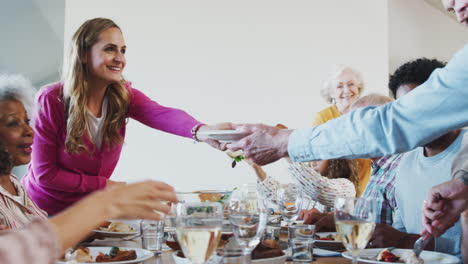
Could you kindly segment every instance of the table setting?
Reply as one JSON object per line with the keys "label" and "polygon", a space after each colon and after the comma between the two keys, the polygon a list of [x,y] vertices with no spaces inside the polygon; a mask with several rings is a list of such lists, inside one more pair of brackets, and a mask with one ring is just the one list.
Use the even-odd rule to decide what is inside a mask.
{"label": "table setting", "polygon": [[[419,250],[389,248],[385,249],[369,249],[365,248],[374,231],[376,214],[375,201],[363,198],[336,198],[333,210],[337,232],[315,232],[315,226],[306,224],[296,219],[302,209],[308,209],[310,203],[297,183],[276,184],[266,191],[260,184],[253,183],[239,186],[230,190],[207,190],[176,193],[179,203],[171,205],[171,211],[159,221],[135,220],[136,221],[110,220],[94,231],[97,239],[80,244],[77,249],[66,254],[66,260],[57,262],[61,264],[91,263],[95,262],[121,264],[133,263],[218,264],[240,263],[245,264],[277,264],[301,262],[306,263],[408,263],[413,264],[426,263],[458,263],[458,259],[450,255],[422,250],[424,246],[418,245]],[[226,142],[232,142],[244,136],[240,131],[212,131],[205,136]],[[358,215],[354,209],[359,206],[365,208]]]}

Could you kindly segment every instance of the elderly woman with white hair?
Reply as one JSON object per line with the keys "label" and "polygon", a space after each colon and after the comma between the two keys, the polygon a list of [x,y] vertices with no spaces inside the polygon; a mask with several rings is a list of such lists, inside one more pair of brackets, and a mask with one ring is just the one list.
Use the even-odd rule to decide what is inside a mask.
{"label": "elderly woman with white hair", "polygon": [[[316,114],[313,120],[313,125],[316,126],[325,123],[330,120],[339,117],[348,112],[351,105],[361,96],[365,86],[361,74],[352,67],[341,65],[336,68],[327,80],[321,91],[322,97],[331,105]],[[361,195],[365,188],[369,179],[371,171],[371,163],[369,159],[359,159],[358,161],[359,167],[358,186],[356,186],[357,192],[357,196]]]}
{"label": "elderly woman with white hair", "polygon": [[10,76],[4,75],[0,77],[0,143],[3,145],[0,150],[0,155],[10,162],[1,162],[0,167],[0,218],[6,226],[13,229],[22,227],[29,223],[33,218],[47,218],[47,213],[39,208],[26,192],[22,185],[12,172],[12,167],[28,164],[31,159],[32,146],[34,132],[30,126],[28,114],[26,108],[31,105],[31,100],[34,89],[28,80],[18,75]]}

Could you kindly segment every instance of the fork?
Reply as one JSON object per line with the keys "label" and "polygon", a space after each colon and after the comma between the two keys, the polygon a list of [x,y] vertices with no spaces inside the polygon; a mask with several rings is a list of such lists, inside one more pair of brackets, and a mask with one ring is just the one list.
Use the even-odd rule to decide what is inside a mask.
{"label": "fork", "polygon": [[428,243],[431,240],[432,236],[427,236],[426,238],[423,236],[416,241],[414,245],[413,250],[417,258],[420,254]]}

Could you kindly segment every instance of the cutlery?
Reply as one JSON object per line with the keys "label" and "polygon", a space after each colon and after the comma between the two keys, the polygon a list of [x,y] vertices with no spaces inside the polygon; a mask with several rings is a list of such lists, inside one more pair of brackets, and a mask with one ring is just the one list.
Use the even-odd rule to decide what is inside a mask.
{"label": "cutlery", "polygon": [[432,236],[427,236],[429,237],[421,237],[416,241],[414,245],[413,250],[417,258],[420,254],[422,252],[424,248],[428,243],[431,240]]}

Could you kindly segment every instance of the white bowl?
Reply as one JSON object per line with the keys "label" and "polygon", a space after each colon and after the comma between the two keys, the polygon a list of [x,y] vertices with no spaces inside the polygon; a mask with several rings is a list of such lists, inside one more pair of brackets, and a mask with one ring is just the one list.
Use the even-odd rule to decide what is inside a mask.
{"label": "white bowl", "polygon": [[[284,264],[286,261],[286,254],[283,255],[278,257],[277,257],[262,259],[252,260],[252,263],[259,264]],[[177,256],[177,252],[174,252],[172,255],[175,263],[178,264],[191,264],[191,263],[188,259]],[[240,261],[239,257],[232,257],[233,262],[234,261],[237,259]]]}

